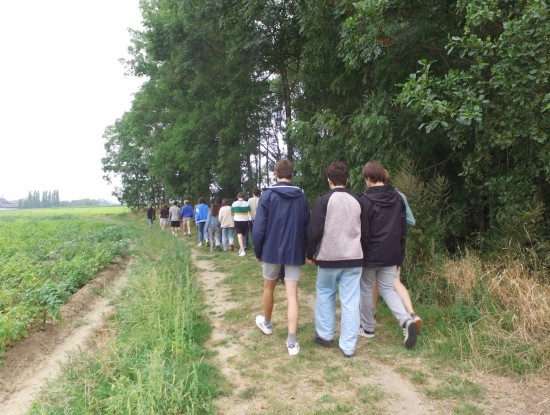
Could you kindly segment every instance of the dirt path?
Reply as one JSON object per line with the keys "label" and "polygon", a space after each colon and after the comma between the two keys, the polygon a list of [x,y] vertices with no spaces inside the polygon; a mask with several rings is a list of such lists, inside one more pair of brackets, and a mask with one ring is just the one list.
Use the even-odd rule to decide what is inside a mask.
{"label": "dirt path", "polygon": [[[234,385],[229,393],[216,402],[220,414],[226,415],[269,412],[274,411],[272,397],[264,397],[259,393],[249,399],[247,391],[256,388],[254,377],[246,375],[250,370],[245,371],[241,368],[247,364],[238,357],[245,354],[247,347],[250,347],[257,330],[250,323],[249,328],[243,331],[235,329],[225,318],[226,313],[234,311],[238,306],[231,298],[228,286],[222,282],[228,275],[217,271],[215,262],[199,259],[196,249],[191,257],[198,269],[198,277],[208,299],[206,303],[213,331],[210,342],[207,346],[217,352],[216,359],[222,374]],[[384,398],[378,407],[386,414],[404,414],[413,415],[440,412],[428,404],[416,391],[410,382],[382,363],[369,361],[370,376],[353,376],[352,381],[354,388],[367,388],[379,390]],[[261,388],[265,390],[280,389],[279,399],[285,400],[289,391],[281,386],[279,377],[273,376],[271,369],[266,369],[263,375]],[[300,407],[313,408],[319,398],[317,391],[311,394],[306,390],[301,390],[299,398],[301,402]],[[301,299],[302,307],[302,314],[313,314],[315,299],[310,295]],[[266,362],[266,368],[272,368],[276,362]],[[360,361],[361,356],[349,360],[355,360],[356,364]],[[340,393],[345,394],[351,392],[344,389]],[[289,359],[284,354],[278,359]],[[303,384],[309,380],[303,378]],[[309,413],[299,411],[295,413]]]}
{"label": "dirt path", "polygon": [[47,322],[44,330],[35,330],[25,339],[18,342],[3,355],[3,364],[0,368],[0,414],[5,415],[18,415],[26,413],[37,394],[47,380],[56,376],[60,370],[60,364],[67,361],[68,354],[75,351],[83,350],[101,343],[101,332],[105,319],[115,310],[102,294],[110,290],[119,290],[126,282],[124,271],[129,261],[129,257],[121,257],[109,268],[100,272],[96,278],[72,296],[68,302],[61,308],[61,322]]}

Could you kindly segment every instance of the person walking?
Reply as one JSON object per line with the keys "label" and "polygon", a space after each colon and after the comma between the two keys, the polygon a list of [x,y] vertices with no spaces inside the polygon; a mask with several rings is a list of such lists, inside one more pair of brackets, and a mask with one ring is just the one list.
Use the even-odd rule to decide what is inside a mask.
{"label": "person walking", "polygon": [[191,219],[193,216],[194,212],[193,207],[189,205],[189,200],[184,200],[184,205],[182,208],[182,226],[184,235],[191,236]]}
{"label": "person walking", "polygon": [[219,212],[220,208],[218,204],[214,201],[211,205],[207,217],[205,224],[205,229],[207,229],[209,235],[210,247],[210,251],[213,252],[216,248],[221,251],[221,240],[220,236],[221,230],[219,218]]}
{"label": "person walking", "polygon": [[179,206],[178,205],[177,201],[173,201],[173,205],[169,210],[169,220],[171,224],[172,231],[172,235],[176,237],[177,237],[180,229],[181,214],[181,210]]}
{"label": "person walking", "polygon": [[152,204],[150,206],[147,211],[147,216],[150,226],[151,230],[153,227],[153,223],[156,217],[156,212]]}
{"label": "person walking", "polygon": [[261,193],[259,189],[255,187],[252,192],[253,196],[247,200],[250,207],[251,213],[251,221],[244,237],[244,241],[245,249],[249,249],[249,234],[252,234],[252,230],[255,218],[256,211],[259,200],[259,197]]}
{"label": "person walking", "polygon": [[344,162],[333,162],[326,168],[325,173],[330,191],[319,198],[314,205],[308,233],[307,263],[317,266],[316,289],[315,322],[316,331],[314,341],[326,347],[332,346],[335,329],[335,307],[337,287],[341,306],[341,331],[339,339],[339,347],[345,357],[352,357],[355,351],[359,330],[360,281],[363,263],[362,241],[364,242],[367,232],[367,223],[363,208],[357,197],[351,194],[346,188],[349,181],[349,168]]}
{"label": "person walking", "polygon": [[229,250],[234,252],[234,234],[235,228],[234,221],[233,217],[231,213],[231,207],[226,199],[223,199],[221,203],[222,207],[220,209],[219,215],[219,219],[221,227],[222,243],[222,247],[224,251],[228,251],[228,243],[229,245]]}
{"label": "person walking", "polygon": [[207,217],[209,212],[209,208],[204,197],[200,197],[197,205],[195,208],[195,219],[196,225],[198,229],[198,247],[202,246],[202,243],[208,239],[205,234],[205,225]]}
{"label": "person walking", "polygon": [[262,264],[264,282],[262,295],[263,303],[263,315],[256,316],[255,325],[266,335],[272,334],[272,315],[274,303],[274,293],[281,265],[285,268],[285,286],[287,301],[288,332],[286,344],[289,355],[297,355],[299,351],[299,344],[296,337],[299,312],[298,301],[298,288],[300,277],[301,267],[305,262],[305,257],[307,242],[307,229],[309,221],[309,208],[307,199],[302,190],[291,183],[294,170],[293,165],[289,160],[281,159],[276,162],[275,167],[276,184],[264,191],[260,198],[256,212],[255,224],[252,230],[253,246],[256,259]]}
{"label": "person walking", "polygon": [[378,161],[369,161],[363,168],[362,174],[368,189],[359,197],[366,210],[368,226],[368,235],[363,246],[363,252],[364,256],[360,287],[361,291],[360,310],[360,333],[373,337],[375,324],[373,302],[373,287],[376,276],[378,291],[398,321],[403,330],[405,348],[410,349],[416,344],[417,334],[416,326],[411,316],[406,310],[395,288],[395,277],[404,260],[407,228],[405,207],[402,199],[398,192],[389,184],[385,183],[385,177],[384,166]]}
{"label": "person walking", "polygon": [[168,225],[169,209],[168,205],[166,204],[164,204],[162,208],[160,210],[160,226],[162,230],[166,229],[167,225]]}
{"label": "person walking", "polygon": [[240,192],[237,195],[237,200],[232,204],[231,209],[232,214],[234,219],[235,226],[235,230],[237,234],[237,238],[239,243],[239,256],[245,256],[244,236],[246,233],[250,223],[251,219],[251,211],[248,202],[244,200],[244,193]]}
{"label": "person walking", "polygon": [[[398,267],[394,282],[394,286],[406,310],[411,316],[416,326],[417,334],[421,334],[422,320],[415,312],[409,293],[407,289],[400,279],[401,267]],[[403,200],[405,208],[407,227],[416,226],[416,220],[409,205],[406,197],[403,193],[396,189],[396,190]],[[374,318],[376,321],[376,309],[378,297],[377,282],[376,283],[376,276],[373,285],[373,300]],[[384,184],[391,184],[390,179],[390,173],[384,168],[385,176]],[[366,333],[361,330],[360,335],[367,338],[371,338],[374,337],[374,333]]]}

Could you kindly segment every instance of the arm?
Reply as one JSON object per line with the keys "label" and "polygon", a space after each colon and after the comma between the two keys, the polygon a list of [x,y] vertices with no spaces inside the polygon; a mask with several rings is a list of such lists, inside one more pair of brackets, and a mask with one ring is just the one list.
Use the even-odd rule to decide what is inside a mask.
{"label": "arm", "polygon": [[268,221],[270,205],[269,200],[269,193],[264,193],[261,197],[256,210],[256,215],[254,225],[252,231],[252,236],[254,248],[255,255],[258,260],[262,259],[263,246],[267,230]]}
{"label": "arm", "polygon": [[398,191],[398,192],[402,199],[405,207],[406,215],[406,221],[408,226],[415,226],[416,222],[415,218],[409,205],[406,196],[402,193]]}
{"label": "arm", "polygon": [[324,225],[326,217],[326,213],[328,198],[322,197],[315,202],[311,216],[311,220],[308,227],[306,257],[309,264],[313,259],[315,254],[322,239],[324,231]]}

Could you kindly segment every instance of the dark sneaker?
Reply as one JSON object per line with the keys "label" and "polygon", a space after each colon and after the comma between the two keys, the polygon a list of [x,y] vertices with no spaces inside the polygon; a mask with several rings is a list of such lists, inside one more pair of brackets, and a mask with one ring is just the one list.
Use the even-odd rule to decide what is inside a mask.
{"label": "dark sneaker", "polygon": [[345,350],[340,349],[340,350],[345,358],[352,358],[353,354],[349,354],[344,351]]}
{"label": "dark sneaker", "polygon": [[409,349],[413,348],[416,343],[417,339],[416,325],[412,319],[408,320],[405,324],[404,331],[405,336],[404,341],[404,346],[408,349]]}
{"label": "dark sneaker", "polygon": [[362,326],[360,326],[358,335],[365,338],[374,338],[375,336],[374,330],[373,332],[364,330]]}
{"label": "dark sneaker", "polygon": [[315,334],[314,341],[322,346],[327,347],[331,347],[333,344],[333,340],[326,340],[320,337],[316,332]]}

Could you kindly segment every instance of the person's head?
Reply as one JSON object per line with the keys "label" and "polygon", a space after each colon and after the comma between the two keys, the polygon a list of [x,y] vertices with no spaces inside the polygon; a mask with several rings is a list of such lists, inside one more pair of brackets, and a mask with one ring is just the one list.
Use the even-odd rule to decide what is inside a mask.
{"label": "person's head", "polygon": [[252,194],[257,197],[261,196],[260,195],[260,189],[256,187],[256,188],[253,189]]}
{"label": "person's head", "polygon": [[213,216],[218,216],[219,212],[219,210],[220,206],[215,202],[217,201],[213,201],[213,202],[210,206],[210,214]]}
{"label": "person's head", "polygon": [[189,200],[184,200],[184,204],[187,205],[189,204]]}
{"label": "person's head", "polygon": [[239,192],[237,195],[237,199],[242,199],[244,198],[244,194],[243,192]]}
{"label": "person's head", "polygon": [[363,168],[362,173],[363,178],[367,181],[369,180],[373,183],[378,183],[380,182],[385,183],[386,177],[384,166],[380,162],[375,160],[370,160],[372,161],[367,162]]}
{"label": "person's head", "polygon": [[286,159],[281,159],[276,162],[274,170],[276,178],[279,179],[285,179],[289,180],[293,178],[294,168],[292,162]]}
{"label": "person's head", "polygon": [[345,163],[341,162],[332,162],[325,170],[325,174],[326,176],[334,186],[346,186],[349,180],[349,168]]}
{"label": "person's head", "polygon": [[221,206],[228,206],[229,204],[229,203],[226,199],[222,199]]}
{"label": "person's head", "polygon": [[205,203],[205,199],[204,197],[200,197],[198,201],[199,204],[203,204]]}
{"label": "person's head", "polygon": [[163,208],[168,208],[168,206],[169,205],[165,204],[164,203]]}
{"label": "person's head", "polygon": [[174,206],[177,206],[178,204],[177,200],[176,202],[175,200],[173,203]]}

